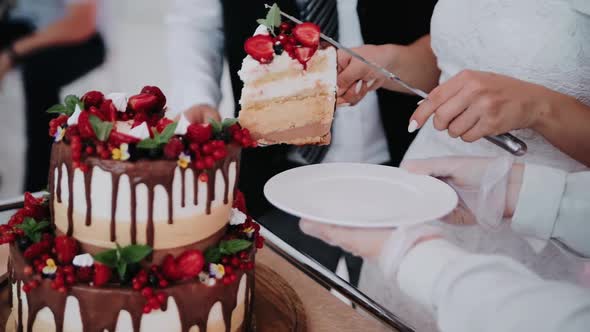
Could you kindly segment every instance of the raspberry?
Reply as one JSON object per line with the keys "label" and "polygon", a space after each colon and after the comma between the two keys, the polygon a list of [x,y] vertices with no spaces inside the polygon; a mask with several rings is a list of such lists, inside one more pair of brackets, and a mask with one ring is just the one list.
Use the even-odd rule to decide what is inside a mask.
{"label": "raspberry", "polygon": [[193,278],[197,276],[202,270],[205,264],[205,260],[203,255],[201,251],[197,250],[187,250],[176,259],[176,263],[181,274],[184,279]]}
{"label": "raspberry", "polygon": [[104,100],[104,96],[101,92],[97,91],[90,91],[83,95],[81,99],[84,103],[85,108],[88,108],[92,106],[97,107],[99,107],[103,101]]}
{"label": "raspberry", "polygon": [[186,136],[189,141],[193,143],[201,144],[207,141],[211,138],[212,134],[212,126],[209,124],[192,123],[187,129],[187,133]]}
{"label": "raspberry", "polygon": [[164,147],[164,156],[167,158],[172,160],[177,159],[180,154],[184,149],[184,145],[180,139],[176,137],[173,137]]}
{"label": "raspberry", "polygon": [[93,271],[92,267],[79,267],[76,271],[76,278],[81,282],[89,282],[93,280]]}

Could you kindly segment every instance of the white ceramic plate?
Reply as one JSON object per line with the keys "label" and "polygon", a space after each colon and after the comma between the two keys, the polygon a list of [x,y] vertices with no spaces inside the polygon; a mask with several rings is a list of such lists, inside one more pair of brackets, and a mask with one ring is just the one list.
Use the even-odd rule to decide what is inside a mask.
{"label": "white ceramic plate", "polygon": [[339,163],[326,163],[295,168],[276,175],[267,182],[264,188],[264,193],[268,200],[278,208],[293,215],[320,222],[344,226],[359,227],[388,227],[414,224],[437,219],[451,212],[457,204],[458,199],[454,190],[445,183],[432,177],[413,174],[399,168],[367,164]]}

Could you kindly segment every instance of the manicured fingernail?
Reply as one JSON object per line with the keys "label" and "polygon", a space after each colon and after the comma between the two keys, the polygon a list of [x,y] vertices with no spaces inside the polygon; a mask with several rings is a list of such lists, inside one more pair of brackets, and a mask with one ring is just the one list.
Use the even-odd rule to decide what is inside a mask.
{"label": "manicured fingernail", "polygon": [[371,88],[371,86],[375,83],[375,79],[373,79],[367,82],[367,88]]}
{"label": "manicured fingernail", "polygon": [[343,104],[339,104],[338,107],[347,107],[351,105],[350,103],[341,103]]}
{"label": "manicured fingernail", "polygon": [[418,127],[418,122],[415,120],[411,120],[411,121],[408,127],[408,131],[409,133],[413,133]]}
{"label": "manicured fingernail", "polygon": [[425,101],[427,99],[422,99],[416,103],[418,104],[416,105],[419,105]]}
{"label": "manicured fingernail", "polygon": [[363,82],[362,80],[359,80],[356,85],[355,88],[355,93],[358,94],[360,93],[358,92],[360,92],[362,88]]}

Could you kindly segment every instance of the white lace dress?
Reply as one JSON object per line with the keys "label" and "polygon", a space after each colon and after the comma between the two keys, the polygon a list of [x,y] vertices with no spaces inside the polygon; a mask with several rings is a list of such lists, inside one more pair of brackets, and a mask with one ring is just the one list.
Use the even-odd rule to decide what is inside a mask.
{"label": "white lace dress", "polygon": [[[559,92],[573,96],[590,106],[590,16],[582,13],[587,5],[575,0],[439,0],[434,12],[431,23],[432,46],[442,73],[440,81],[445,81],[463,69],[490,71],[543,85]],[[484,253],[506,254],[522,262],[545,278],[576,281],[580,271],[581,262],[566,256],[550,244],[541,253],[535,253],[525,240],[507,228],[490,231],[477,226],[444,226],[448,237],[467,250]],[[421,331],[435,331],[435,323],[427,312],[416,306],[388,281],[384,284],[380,273],[372,263],[366,263],[361,274],[360,286],[362,290]],[[466,143],[434,129],[431,118],[421,130],[405,156],[408,159],[455,155],[488,156],[497,156],[508,153],[484,140],[473,143]],[[518,161],[541,164],[570,171],[582,170],[584,166],[558,150],[537,133],[531,130],[518,130],[511,132],[527,143],[529,152]],[[493,291],[494,284],[489,289],[481,291]]]}

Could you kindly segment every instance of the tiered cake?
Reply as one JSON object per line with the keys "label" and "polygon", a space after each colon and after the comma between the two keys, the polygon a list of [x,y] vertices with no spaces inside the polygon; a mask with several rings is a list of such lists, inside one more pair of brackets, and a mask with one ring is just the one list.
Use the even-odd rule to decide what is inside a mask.
{"label": "tiered cake", "polygon": [[247,55],[238,74],[244,83],[240,100],[241,110],[239,114],[240,123],[250,130],[254,139],[261,144],[292,144],[297,145],[314,144],[325,145],[331,143],[330,130],[335,109],[337,68],[336,53],[334,47],[320,47],[320,27],[310,22],[294,25],[281,21],[278,7],[274,5],[270,10],[266,18],[259,20],[260,25],[253,36],[246,41],[244,47]]}
{"label": "tiered cake", "polygon": [[248,131],[231,119],[221,123],[191,124],[182,116],[177,122],[164,117],[166,98],[157,87],[145,86],[139,94],[129,97],[121,93],[105,95],[96,91],[87,92],[81,99],[69,95],[63,104],[52,107],[48,112],[60,114],[50,124],[49,134],[56,139],[52,147],[48,197],[40,198],[25,194],[25,206],[12,217],[7,225],[0,226],[0,243],[10,243],[9,273],[12,284],[12,314],[7,326],[7,331],[180,331],[245,331],[250,323],[254,274],[254,256],[256,249],[262,247],[263,239],[258,234],[259,227],[246,214],[243,196],[236,189],[241,148],[255,146]]}

